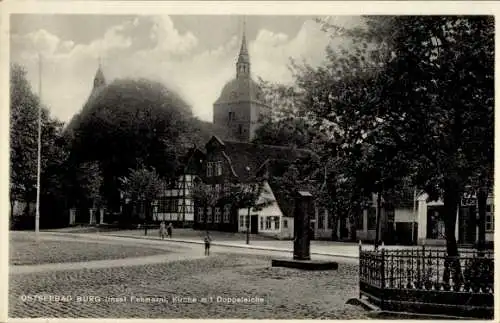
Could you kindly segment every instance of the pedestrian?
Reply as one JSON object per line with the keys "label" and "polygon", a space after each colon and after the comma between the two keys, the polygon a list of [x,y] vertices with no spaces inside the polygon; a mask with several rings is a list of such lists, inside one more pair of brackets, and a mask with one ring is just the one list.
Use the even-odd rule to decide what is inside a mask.
{"label": "pedestrian", "polygon": [[165,222],[163,221],[161,221],[160,226],[160,232],[159,230],[160,237],[163,241],[164,240],[165,234]]}
{"label": "pedestrian", "polygon": [[206,235],[204,239],[205,249],[205,256],[209,256],[210,248],[211,239],[209,235],[209,233],[207,230]]}
{"label": "pedestrian", "polygon": [[167,228],[167,233],[168,237],[172,238],[172,230],[173,228],[172,223],[169,223],[168,227]]}

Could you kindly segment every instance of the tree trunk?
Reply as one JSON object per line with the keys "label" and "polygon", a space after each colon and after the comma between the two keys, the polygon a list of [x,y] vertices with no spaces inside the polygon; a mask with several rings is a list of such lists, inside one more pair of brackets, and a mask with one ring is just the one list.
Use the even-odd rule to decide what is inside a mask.
{"label": "tree trunk", "polygon": [[447,254],[448,258],[445,263],[445,268],[443,280],[447,282],[450,277],[456,285],[460,285],[463,280],[459,258],[457,241],[455,235],[457,215],[457,212],[460,199],[460,191],[457,183],[449,183],[445,188],[443,196],[444,208],[444,217]]}
{"label": "tree trunk", "polygon": [[446,242],[447,252],[448,256],[453,257],[458,256],[458,248],[455,233],[456,228],[457,212],[459,201],[459,191],[455,188],[450,186],[447,188],[445,188],[443,199],[444,205],[444,216],[445,228]]}
{"label": "tree trunk", "polygon": [[144,205],[144,224],[145,236],[147,236],[148,226],[147,228],[148,222],[148,214],[149,210],[148,206],[148,202],[145,202]]}
{"label": "tree trunk", "polygon": [[332,215],[333,218],[331,219],[335,222],[333,222],[332,233],[332,240],[334,241],[338,241],[339,239],[338,230],[340,218],[339,214],[336,215],[338,216]]}
{"label": "tree trunk", "polygon": [[483,255],[483,250],[484,252],[486,242],[485,241],[485,230],[486,230],[485,226],[486,214],[487,194],[487,190],[484,187],[480,187],[477,194],[478,204],[478,213],[479,217],[478,226],[477,248],[480,252],[479,256]]}
{"label": "tree trunk", "polygon": [[15,199],[11,197],[10,200],[10,207],[11,205],[10,212],[10,224],[9,226],[12,230],[14,223],[14,211],[15,203]]}
{"label": "tree trunk", "polygon": [[250,232],[250,216],[251,208],[249,205],[248,210],[246,226],[246,231],[247,229],[246,236],[246,244],[249,244]]}
{"label": "tree trunk", "polygon": [[25,200],[26,205],[24,209],[24,213],[26,216],[30,216],[30,203],[28,198],[26,194],[24,201]]}
{"label": "tree trunk", "polygon": [[[327,191],[331,191],[331,198],[333,199],[333,203],[331,204],[331,208],[327,211],[331,212],[331,220],[333,221],[332,230],[332,241],[338,241],[337,229],[338,209],[337,207],[338,205],[336,185],[336,183],[327,183]],[[325,169],[325,179],[326,177],[326,167]]]}
{"label": "tree trunk", "polygon": [[377,193],[377,198],[376,217],[376,228],[375,245],[375,249],[378,249],[380,237],[380,233],[381,213],[381,199],[382,193],[381,191]]}

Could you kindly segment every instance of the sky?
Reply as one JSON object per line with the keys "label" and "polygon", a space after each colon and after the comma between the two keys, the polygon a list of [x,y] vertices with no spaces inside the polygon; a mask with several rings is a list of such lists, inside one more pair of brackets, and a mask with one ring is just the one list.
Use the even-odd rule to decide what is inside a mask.
{"label": "sky", "polygon": [[[15,14],[10,16],[10,61],[24,66],[33,89],[39,94],[39,57],[41,57],[42,100],[54,116],[67,123],[74,114],[80,111],[91,91],[94,76],[100,61],[107,82],[122,78],[146,78],[161,82],[182,96],[184,100],[192,106],[193,113],[201,119],[211,121],[213,105],[224,85],[234,77],[236,72],[235,64],[241,43],[241,35],[245,28],[251,63],[252,76],[256,81],[259,77],[272,82],[289,83],[294,80],[288,66],[291,58],[304,60],[313,65],[318,65],[323,61],[327,44],[339,49],[348,46],[348,40],[341,38],[330,38],[310,16],[247,16],[227,15],[223,16],[177,15],[123,15]],[[362,18],[351,16],[338,16],[329,18],[336,24],[347,28],[358,26]]]}

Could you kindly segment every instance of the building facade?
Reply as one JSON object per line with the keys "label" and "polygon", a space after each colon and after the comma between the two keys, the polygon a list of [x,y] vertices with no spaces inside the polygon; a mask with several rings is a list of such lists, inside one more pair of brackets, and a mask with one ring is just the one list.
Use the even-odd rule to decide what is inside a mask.
{"label": "building facade", "polygon": [[[430,201],[427,194],[423,193],[418,198],[418,221],[419,225],[418,236],[418,244],[442,245],[446,244],[445,227],[443,219],[441,217],[444,211],[444,204],[442,200],[434,201]],[[457,216],[455,230],[455,235],[458,244],[465,245],[473,245],[477,242],[479,231],[479,225],[477,207],[477,200],[474,196],[467,198],[462,198],[461,203],[457,211]],[[485,239],[487,243],[493,243],[494,239],[494,202],[493,197],[491,194],[487,199],[485,224]]]}
{"label": "building facade", "polygon": [[194,146],[188,153],[182,162],[183,166],[177,177],[177,180],[164,188],[160,194],[158,199],[153,203],[153,214],[152,218],[154,222],[159,222],[164,221],[172,223],[175,227],[192,227],[194,223],[195,208],[192,193],[193,186],[195,185],[196,181],[200,181],[198,175],[200,171],[202,163],[205,157],[204,153]]}
{"label": "building facade", "polygon": [[[425,193],[415,193],[412,203],[404,203],[395,206],[385,205],[381,208],[381,217],[379,231],[380,240],[388,244],[411,244],[446,245],[445,224],[441,216],[445,210],[443,200],[431,201]],[[457,216],[455,230],[455,236],[459,245],[473,245],[477,243],[479,228],[477,209],[477,200],[473,198],[463,198],[457,210]],[[376,231],[376,196],[374,194],[372,204],[357,217],[356,230],[356,240],[371,242],[375,241]],[[485,226],[485,238],[487,243],[492,243],[494,239],[494,211],[493,196],[489,196],[487,200]]]}
{"label": "building facade", "polygon": [[[299,158],[307,156],[311,153],[305,150],[284,147],[252,144],[247,142],[223,141],[214,136],[206,145],[206,151],[199,179],[215,192],[227,193],[233,184],[251,184],[256,176],[265,176],[271,173],[276,174],[276,164],[290,163]],[[278,238],[291,238],[293,234],[293,208],[290,208],[290,202],[286,201],[275,194],[278,188],[272,186],[269,182],[264,181],[262,193],[258,200],[267,202],[265,207],[256,211],[251,208],[249,223],[247,223],[248,215],[248,209],[239,209],[229,201],[222,201],[215,205],[210,207],[195,204],[195,216],[194,229],[216,230],[234,232],[247,232],[247,226],[251,233],[257,233]]]}
{"label": "building facade", "polygon": [[[332,240],[334,227],[335,227],[334,223],[335,219],[326,208],[322,207],[315,207],[315,212],[314,216],[311,220],[311,226],[313,230],[314,234],[314,239],[321,240]],[[337,236],[339,240],[348,240],[352,237],[351,232],[354,229],[349,219],[340,219],[337,228]]]}

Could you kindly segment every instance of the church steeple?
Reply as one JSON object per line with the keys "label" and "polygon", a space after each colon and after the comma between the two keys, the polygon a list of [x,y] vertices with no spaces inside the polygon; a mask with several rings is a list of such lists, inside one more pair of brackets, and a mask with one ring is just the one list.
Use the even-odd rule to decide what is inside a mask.
{"label": "church steeple", "polygon": [[106,82],[103,71],[102,70],[101,61],[99,58],[99,63],[98,68],[96,74],[94,78],[94,90],[106,85]]}
{"label": "church steeple", "polygon": [[236,66],[237,70],[237,78],[244,77],[248,77],[250,74],[250,61],[248,52],[247,48],[246,33],[246,25],[244,20],[243,26],[242,41],[240,51],[237,62]]}

